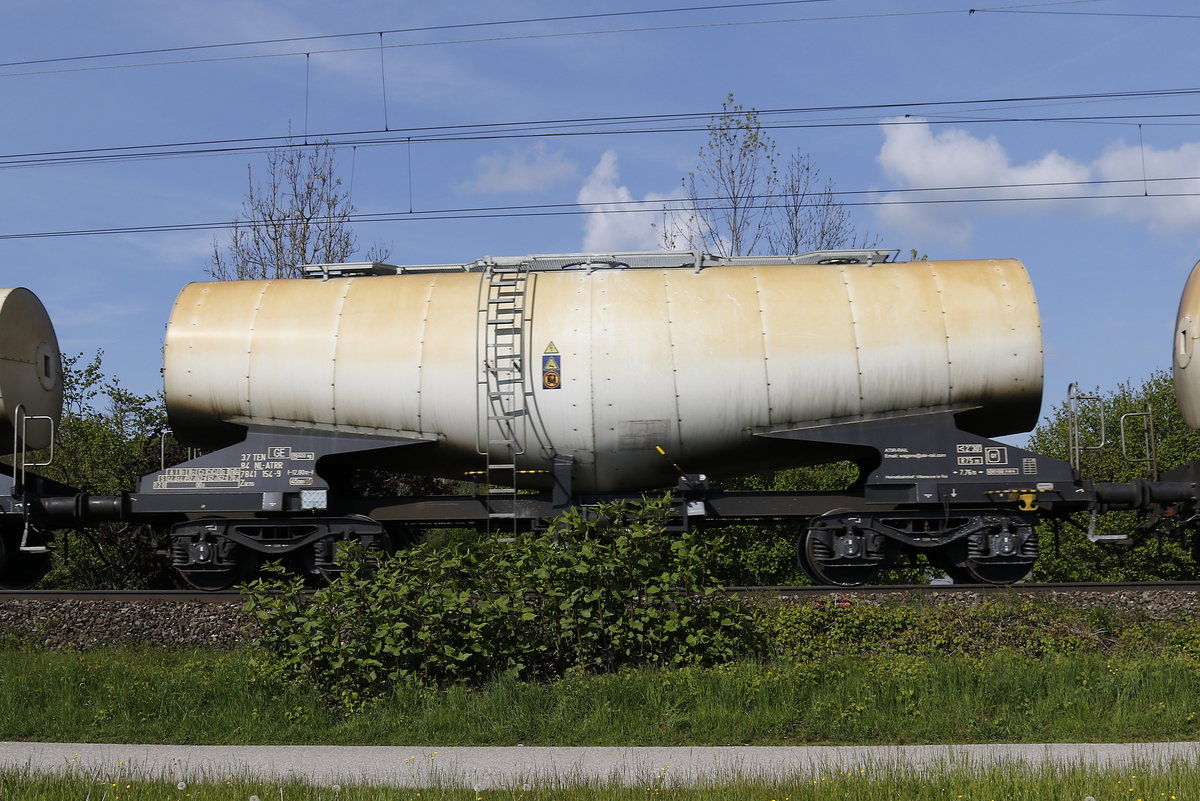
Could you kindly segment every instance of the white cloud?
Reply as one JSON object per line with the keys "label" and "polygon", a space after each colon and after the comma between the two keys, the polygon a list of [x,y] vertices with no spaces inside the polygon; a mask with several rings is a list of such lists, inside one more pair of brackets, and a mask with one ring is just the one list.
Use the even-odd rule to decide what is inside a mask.
{"label": "white cloud", "polygon": [[578,171],[577,165],[570,161],[560,152],[549,152],[544,143],[538,143],[523,151],[504,154],[487,154],[476,159],[476,178],[458,184],[459,191],[470,194],[495,194],[511,192],[532,192],[574,178]]}
{"label": "white cloud", "polygon": [[606,252],[659,250],[664,248],[662,243],[663,205],[674,196],[650,192],[637,204],[632,192],[620,182],[617,154],[612,149],[604,152],[577,195],[577,203],[584,205],[596,204],[585,217],[582,252]]}
{"label": "white cloud", "polygon": [[[970,186],[987,188],[909,194],[896,192],[883,194],[878,212],[885,225],[963,245],[970,237],[972,219],[988,214],[1037,212],[1057,202],[1049,199],[1034,206],[1002,202],[965,204],[941,203],[902,203],[887,205],[888,201],[990,198],[1089,197],[1086,205],[1074,205],[1074,212],[1144,224],[1159,232],[1194,229],[1200,224],[1200,195],[1200,181],[1200,143],[1186,143],[1177,148],[1164,150],[1117,141],[1091,162],[1078,161],[1052,151],[1028,162],[1015,165],[997,137],[979,138],[959,128],[936,133],[924,120],[905,120],[906,124],[884,126],[884,141],[877,158],[886,177],[900,189],[935,189]],[[1092,185],[1089,181],[1119,181],[1124,183]]]}
{"label": "white cloud", "polygon": [[[919,120],[901,119],[883,127],[884,141],[877,159],[886,176],[901,188],[924,189],[955,187],[990,187],[919,195],[891,193],[882,195],[879,214],[886,225],[928,235],[957,244],[965,244],[971,233],[968,208],[963,205],[940,203],[902,203],[898,201],[988,198],[1035,198],[1061,193],[1057,188],[1037,185],[1085,181],[1090,178],[1090,167],[1052,151],[1030,163],[1014,165],[996,137],[978,138],[961,129],[949,129],[935,135],[929,124]],[[972,206],[970,210],[996,213],[1018,211],[1023,208],[1006,202]]]}
{"label": "white cloud", "polygon": [[1200,223],[1200,183],[1195,177],[1200,175],[1200,143],[1186,143],[1175,149],[1165,150],[1126,144],[1123,140],[1109,147],[1094,163],[1097,179],[1120,180],[1131,182],[1109,188],[1108,193],[1137,194],[1148,193],[1150,197],[1102,201],[1099,207],[1102,213],[1148,224],[1152,229],[1162,232],[1181,229],[1195,229]]}

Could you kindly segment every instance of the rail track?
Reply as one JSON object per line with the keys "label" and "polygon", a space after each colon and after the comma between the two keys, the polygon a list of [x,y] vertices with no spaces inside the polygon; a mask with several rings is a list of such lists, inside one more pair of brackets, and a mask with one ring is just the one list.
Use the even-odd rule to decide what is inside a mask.
{"label": "rail track", "polygon": [[[1179,581],[1175,582],[1102,582],[1032,583],[1001,586],[982,584],[874,585],[852,587],[806,586],[733,586],[725,588],[727,593],[749,598],[784,599],[800,597],[887,595],[946,593],[972,593],[1034,595],[1061,592],[1084,592],[1112,594],[1142,592],[1200,592],[1200,581]],[[172,602],[228,603],[242,601],[242,596],[236,591],[211,592],[194,590],[2,590],[0,594],[0,603],[19,600],[64,601]]]}

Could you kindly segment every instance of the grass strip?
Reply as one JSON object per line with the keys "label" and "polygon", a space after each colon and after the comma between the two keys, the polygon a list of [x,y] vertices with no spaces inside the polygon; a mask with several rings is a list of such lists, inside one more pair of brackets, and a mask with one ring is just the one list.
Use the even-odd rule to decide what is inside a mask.
{"label": "grass strip", "polygon": [[972,799],[976,801],[1023,801],[1027,799],[1093,799],[1097,801],[1182,801],[1200,796],[1200,765],[1180,760],[1158,764],[1134,763],[1119,767],[1099,768],[1083,765],[995,765],[982,768],[950,764],[924,770],[876,764],[854,773],[790,775],[771,779],[731,776],[703,786],[684,787],[672,784],[666,776],[630,787],[606,783],[579,784],[566,781],[507,787],[474,788],[442,787],[398,788],[358,784],[311,786],[299,781],[265,782],[234,775],[213,779],[176,776],[145,779],[120,769],[103,775],[72,772],[42,775],[25,769],[0,771],[0,797],[36,801],[100,800],[113,801],[420,801],[641,801],[652,799],[708,801],[799,801],[852,798],[861,801]]}
{"label": "grass strip", "polygon": [[1200,740],[1200,663],[1188,655],[1068,654],[1035,658],[1006,651],[979,657],[873,655],[824,657],[798,663],[738,663],[706,669],[631,669],[603,676],[572,674],[552,684],[522,683],[502,676],[478,688],[403,688],[352,713],[324,708],[312,687],[254,680],[249,651],[152,651],[41,652],[18,650],[0,654],[0,729],[0,740],[209,744],[649,745],[940,744],[983,742],[1132,742]]}

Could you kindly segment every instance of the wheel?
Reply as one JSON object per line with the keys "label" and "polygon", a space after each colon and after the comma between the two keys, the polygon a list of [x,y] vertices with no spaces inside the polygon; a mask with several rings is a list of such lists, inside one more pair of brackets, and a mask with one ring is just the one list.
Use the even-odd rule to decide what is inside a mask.
{"label": "wheel", "polygon": [[22,590],[33,586],[47,573],[51,565],[51,558],[49,552],[35,553],[19,551],[23,532],[12,530],[6,530],[0,534],[0,589],[13,590]]}
{"label": "wheel", "polygon": [[239,583],[252,579],[259,569],[261,562],[260,555],[244,547],[235,545],[231,555],[234,564],[220,564],[204,567],[176,568],[183,581],[196,589],[209,592],[224,591]]}
{"label": "wheel", "polygon": [[832,535],[836,543],[830,544],[831,532],[822,531],[820,527],[809,527],[799,535],[797,546],[798,561],[802,570],[817,584],[839,586],[859,586],[875,578],[888,561],[883,554],[870,552],[867,547],[870,538],[853,532]]}
{"label": "wheel", "polygon": [[1026,521],[995,519],[987,521],[969,536],[946,547],[931,555],[931,561],[957,584],[967,583],[1001,585],[1012,584],[1024,578],[1033,568],[1038,552],[1037,532]]}
{"label": "wheel", "polygon": [[1028,575],[1033,566],[1033,562],[1007,563],[978,562],[968,559],[964,566],[965,573],[974,583],[1002,585],[1015,583]]}

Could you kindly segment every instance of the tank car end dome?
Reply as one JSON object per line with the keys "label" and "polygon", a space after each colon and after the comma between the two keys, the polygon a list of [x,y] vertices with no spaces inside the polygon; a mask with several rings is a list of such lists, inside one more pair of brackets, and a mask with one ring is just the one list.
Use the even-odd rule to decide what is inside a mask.
{"label": "tank car end dome", "polygon": [[1186,283],[1180,301],[1175,328],[1172,365],[1175,393],[1180,411],[1186,423],[1194,429],[1200,429],[1200,354],[1197,350],[1197,341],[1200,337],[1200,262],[1192,270]]}
{"label": "tank car end dome", "polygon": [[38,297],[26,288],[0,289],[0,453],[10,454],[24,427],[27,439],[25,447],[36,450],[50,445],[52,429],[44,420],[35,420],[22,427],[21,417],[49,417],[57,427],[61,413],[63,395],[60,352],[52,322]]}

